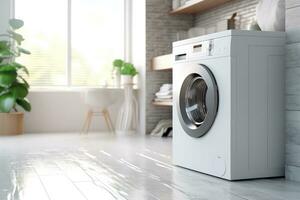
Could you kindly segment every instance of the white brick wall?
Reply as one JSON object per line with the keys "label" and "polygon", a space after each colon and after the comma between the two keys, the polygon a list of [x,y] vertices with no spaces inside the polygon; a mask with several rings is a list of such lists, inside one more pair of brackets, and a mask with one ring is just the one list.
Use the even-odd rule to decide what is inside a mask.
{"label": "white brick wall", "polygon": [[171,114],[172,110],[171,107],[160,107],[152,105],[152,101],[154,97],[154,93],[158,90],[161,84],[166,83],[171,83],[172,77],[172,71],[152,71],[151,66],[151,60],[153,57],[165,54],[168,54],[172,52],[172,43],[176,37],[176,33],[181,30],[186,30],[190,28],[193,24],[193,16],[172,16],[167,13],[171,10],[172,0],[147,0],[146,3],[146,65],[147,65],[145,85],[146,85],[146,133],[150,133],[160,119],[171,119]]}
{"label": "white brick wall", "polygon": [[300,183],[300,22],[300,0],[286,0],[286,30],[287,34],[286,57],[286,131],[287,135],[286,146],[286,178],[290,180],[299,181]]}
{"label": "white brick wall", "polygon": [[238,29],[246,29],[247,26],[255,16],[256,8],[258,1],[259,0],[234,0],[225,4],[210,10],[207,12],[198,14],[195,18],[195,25],[201,27],[208,28],[214,26],[216,26],[217,22],[227,19],[231,17],[233,13],[237,12],[237,22],[236,24]]}

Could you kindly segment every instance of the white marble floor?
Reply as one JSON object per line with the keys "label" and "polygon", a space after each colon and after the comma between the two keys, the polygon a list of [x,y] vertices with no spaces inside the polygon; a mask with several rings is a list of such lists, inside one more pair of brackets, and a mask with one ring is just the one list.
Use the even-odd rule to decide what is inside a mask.
{"label": "white marble floor", "polygon": [[231,182],[177,167],[171,165],[171,139],[144,137],[116,137],[106,134],[97,133],[86,136],[75,134],[32,134],[10,137],[0,137],[0,200],[110,200],[119,199],[138,200],[167,199],[182,200],[188,199],[211,200],[300,200],[300,184],[279,179],[265,179],[246,181]]}

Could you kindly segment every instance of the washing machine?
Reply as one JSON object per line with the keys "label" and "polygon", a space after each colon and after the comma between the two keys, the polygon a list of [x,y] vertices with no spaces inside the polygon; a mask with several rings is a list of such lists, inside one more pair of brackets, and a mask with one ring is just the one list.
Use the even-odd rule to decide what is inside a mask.
{"label": "washing machine", "polygon": [[284,175],[284,146],[285,142],[284,125],[284,60],[285,33],[277,32],[267,32],[230,30],[176,42],[173,43],[173,93],[174,97],[173,112],[173,163],[178,166],[210,175],[230,180],[236,180],[269,177],[279,177]]}

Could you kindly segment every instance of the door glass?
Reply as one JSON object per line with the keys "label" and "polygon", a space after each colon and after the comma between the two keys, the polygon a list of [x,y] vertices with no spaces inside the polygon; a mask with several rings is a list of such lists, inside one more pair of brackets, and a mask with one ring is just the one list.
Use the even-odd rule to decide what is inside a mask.
{"label": "door glass", "polygon": [[190,74],[186,79],[184,84],[183,85],[182,92],[184,92],[184,103],[186,115],[189,119],[190,123],[197,127],[199,127],[203,122],[207,114],[206,100],[207,86],[205,82],[201,76],[197,74]]}

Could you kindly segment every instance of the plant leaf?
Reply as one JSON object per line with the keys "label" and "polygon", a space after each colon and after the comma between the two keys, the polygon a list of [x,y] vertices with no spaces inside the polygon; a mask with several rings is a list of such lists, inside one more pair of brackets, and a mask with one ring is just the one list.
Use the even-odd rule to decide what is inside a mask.
{"label": "plant leaf", "polygon": [[26,111],[30,112],[31,110],[31,105],[27,98],[23,98],[25,99],[17,99],[16,101],[19,106],[20,106]]}
{"label": "plant leaf", "polygon": [[5,65],[0,65],[0,72],[16,72],[17,70],[17,69],[14,65],[8,64],[3,64]]}
{"label": "plant leaf", "polygon": [[20,82],[21,84],[20,80],[21,78],[22,83],[25,84],[25,85],[28,89],[30,86],[29,84],[22,76],[18,75],[18,82]]}
{"label": "plant leaf", "polygon": [[124,64],[121,69],[121,74],[124,75],[128,75],[135,76],[138,72],[137,73],[136,69],[133,64],[129,63],[124,63]]}
{"label": "plant leaf", "polygon": [[17,45],[21,45],[22,41],[24,41],[24,39],[22,35],[17,33],[13,31],[8,31],[8,33],[10,33],[12,38],[19,44]]}
{"label": "plant leaf", "polygon": [[23,27],[24,23],[22,20],[18,19],[11,19],[10,18],[9,23],[11,27],[11,28],[15,30],[20,28]]}
{"label": "plant leaf", "polygon": [[19,68],[19,70],[23,70],[26,74],[28,76],[29,76],[29,72],[27,68],[25,66],[21,66],[23,67]]}
{"label": "plant leaf", "polygon": [[119,59],[115,59],[113,62],[113,66],[116,67],[121,68],[123,66],[124,62],[123,60]]}
{"label": "plant leaf", "polygon": [[25,98],[28,94],[28,89],[26,85],[22,83],[17,83],[13,85],[10,89],[11,93],[13,94],[16,99],[23,98]]}
{"label": "plant leaf", "polygon": [[6,93],[7,93],[6,88],[0,87],[0,96]]}
{"label": "plant leaf", "polygon": [[6,87],[4,88],[8,87],[16,80],[17,74],[16,72],[0,72],[0,86],[2,87]]}
{"label": "plant leaf", "polygon": [[11,49],[4,49],[0,50],[0,57],[3,58],[9,58],[15,55],[14,54],[14,53],[9,50]]}
{"label": "plant leaf", "polygon": [[8,41],[0,41],[0,50],[6,49],[10,49],[10,45]]}
{"label": "plant leaf", "polygon": [[0,112],[4,112],[7,113],[11,111],[15,104],[15,100],[16,101],[13,95],[11,94],[13,93],[7,93],[5,94],[0,96]]}
{"label": "plant leaf", "polygon": [[24,66],[18,63],[15,62],[11,64],[16,67],[18,70],[22,70],[23,71],[28,75],[29,75],[29,73],[28,69]]}
{"label": "plant leaf", "polygon": [[19,47],[18,48],[21,53],[23,53],[29,55],[31,54],[31,52],[23,48]]}
{"label": "plant leaf", "polygon": [[28,69],[24,66],[18,63],[13,62],[13,63],[6,64],[0,65],[0,72],[16,72],[17,70],[21,70],[25,72],[28,76],[29,74],[29,73]]}

